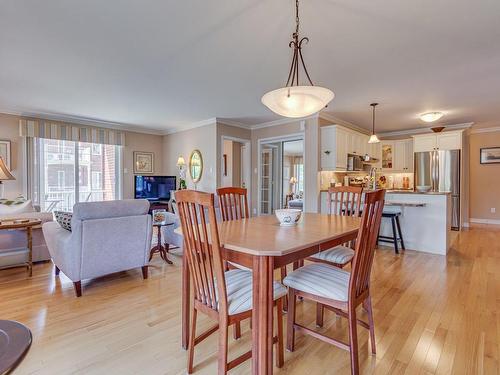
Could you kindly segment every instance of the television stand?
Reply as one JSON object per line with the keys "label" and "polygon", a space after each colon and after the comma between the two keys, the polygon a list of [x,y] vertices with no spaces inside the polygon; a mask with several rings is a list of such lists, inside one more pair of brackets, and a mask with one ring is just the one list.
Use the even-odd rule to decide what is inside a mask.
{"label": "television stand", "polygon": [[164,209],[170,212],[170,208],[169,201],[149,201],[150,205],[149,214],[152,214],[152,211],[155,210],[160,209]]}

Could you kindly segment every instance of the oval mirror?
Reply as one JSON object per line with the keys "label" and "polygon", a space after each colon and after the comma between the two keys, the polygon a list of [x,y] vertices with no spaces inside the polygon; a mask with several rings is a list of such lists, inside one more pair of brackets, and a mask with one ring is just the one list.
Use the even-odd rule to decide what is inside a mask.
{"label": "oval mirror", "polygon": [[201,153],[199,150],[194,150],[191,154],[189,160],[189,170],[191,178],[195,184],[196,183],[199,182],[201,178],[203,170],[203,161]]}

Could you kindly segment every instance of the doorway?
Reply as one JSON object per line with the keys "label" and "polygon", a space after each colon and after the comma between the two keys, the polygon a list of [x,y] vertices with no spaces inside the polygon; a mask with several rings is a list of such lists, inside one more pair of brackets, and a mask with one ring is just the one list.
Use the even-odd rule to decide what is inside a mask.
{"label": "doorway", "polygon": [[285,208],[292,208],[303,209],[304,191],[304,141],[302,136],[296,136],[283,139],[263,140],[259,140],[259,176],[258,213],[261,215],[272,214],[276,209]]}
{"label": "doorway", "polygon": [[222,143],[221,173],[220,186],[223,187],[239,187],[246,188],[249,201],[250,202],[251,195],[250,191],[251,185],[251,151],[250,140],[235,138],[234,137],[222,136]]}

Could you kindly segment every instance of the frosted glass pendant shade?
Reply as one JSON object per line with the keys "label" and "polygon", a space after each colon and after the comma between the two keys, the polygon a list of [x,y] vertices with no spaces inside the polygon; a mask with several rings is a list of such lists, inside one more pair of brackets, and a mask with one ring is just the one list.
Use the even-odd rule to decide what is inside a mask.
{"label": "frosted glass pendant shade", "polygon": [[282,116],[292,118],[299,118],[308,116],[318,112],[326,106],[335,96],[333,92],[329,89],[317,86],[293,86],[291,87],[286,87],[271,91],[265,94],[261,99],[262,103],[272,111]]}
{"label": "frosted glass pendant shade", "polygon": [[377,136],[376,134],[372,134],[369,139],[368,142],[370,144],[377,143],[381,142],[380,141]]}

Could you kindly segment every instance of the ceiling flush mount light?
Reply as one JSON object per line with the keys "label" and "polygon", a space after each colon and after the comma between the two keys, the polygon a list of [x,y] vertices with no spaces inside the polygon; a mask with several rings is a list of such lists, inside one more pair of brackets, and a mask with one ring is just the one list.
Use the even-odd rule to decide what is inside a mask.
{"label": "ceiling flush mount light", "polygon": [[372,134],[369,139],[368,142],[370,144],[375,143],[379,143],[380,141],[375,133],[375,109],[378,104],[379,103],[371,103],[370,105],[372,108]]}
{"label": "ceiling flush mount light", "polygon": [[436,121],[443,117],[445,115],[441,112],[430,112],[420,115],[420,119],[425,122],[429,122],[428,123]]}
{"label": "ceiling flush mount light", "polygon": [[[307,70],[302,54],[302,44],[309,41],[308,37],[299,38],[299,0],[296,0],[296,29],[292,36],[292,41],[288,44],[294,51],[287,82],[285,87],[268,92],[262,98],[262,103],[275,113],[284,117],[295,118],[305,117],[313,114],[324,108],[334,97],[334,93],[328,89],[314,85]],[[300,85],[299,80],[299,74],[300,64],[310,85]]]}

